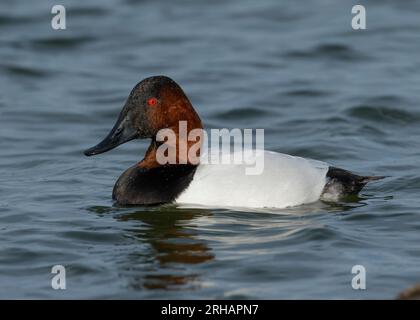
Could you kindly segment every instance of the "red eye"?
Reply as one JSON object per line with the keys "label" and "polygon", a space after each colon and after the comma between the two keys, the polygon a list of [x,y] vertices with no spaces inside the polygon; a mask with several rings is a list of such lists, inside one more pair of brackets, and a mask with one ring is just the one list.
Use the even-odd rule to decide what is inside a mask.
{"label": "red eye", "polygon": [[150,106],[154,106],[158,104],[158,100],[154,97],[151,97],[153,98],[150,98],[147,100],[147,104]]}

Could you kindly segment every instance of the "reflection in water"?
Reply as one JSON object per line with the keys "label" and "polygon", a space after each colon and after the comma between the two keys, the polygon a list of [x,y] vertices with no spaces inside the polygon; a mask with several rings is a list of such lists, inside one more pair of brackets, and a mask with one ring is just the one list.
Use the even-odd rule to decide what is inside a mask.
{"label": "reflection in water", "polygon": [[[89,210],[100,216],[110,215],[122,224],[116,226],[127,238],[134,239],[130,244],[129,253],[125,252],[121,255],[115,254],[117,272],[128,281],[129,288],[139,291],[145,290],[186,290],[197,289],[210,282],[205,270],[209,270],[206,263],[215,259],[214,248],[210,248],[206,239],[214,239],[214,231],[217,230],[217,240],[233,247],[240,246],[261,252],[266,250],[257,248],[271,248],[303,242],[320,241],[340,237],[336,229],[329,226],[322,218],[326,212],[343,215],[351,213],[352,209],[366,205],[362,197],[351,201],[336,203],[326,203],[319,201],[311,204],[285,209],[259,209],[252,212],[245,208],[232,210],[223,209],[195,208],[184,206],[128,207],[91,207]],[[284,267],[287,271],[290,266],[285,263]],[[219,258],[218,262],[223,261],[223,254]],[[301,269],[302,274],[307,271]]]}
{"label": "reflection in water", "polygon": [[211,215],[208,211],[200,209],[179,210],[168,207],[163,210],[139,211],[134,211],[120,215],[116,217],[119,221],[137,221],[142,224],[142,228],[127,230],[134,236],[140,240],[150,244],[153,250],[152,254],[154,262],[158,264],[155,269],[158,273],[149,274],[138,277],[132,287],[142,287],[148,289],[179,289],[184,287],[189,288],[193,287],[197,279],[200,275],[196,273],[194,274],[188,274],[189,268],[183,268],[183,265],[200,264],[212,260],[214,256],[211,251],[206,242],[197,238],[196,233],[192,227],[194,227],[193,221],[198,218]]}
{"label": "reflection in water", "polygon": [[412,287],[406,289],[397,296],[397,299],[400,300],[420,300],[420,284],[417,284]]}

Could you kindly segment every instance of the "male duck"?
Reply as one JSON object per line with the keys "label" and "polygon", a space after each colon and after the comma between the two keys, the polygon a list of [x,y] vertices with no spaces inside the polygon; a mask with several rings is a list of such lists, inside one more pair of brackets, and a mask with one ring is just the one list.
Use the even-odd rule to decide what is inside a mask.
{"label": "male duck", "polygon": [[[146,205],[168,203],[183,203],[222,207],[265,207],[284,208],[322,200],[335,201],[346,195],[356,194],[370,181],[381,179],[383,177],[371,176],[358,176],[348,171],[330,166],[324,162],[267,151],[258,150],[256,157],[262,157],[264,161],[264,169],[260,175],[246,175],[242,164],[213,164],[193,163],[188,159],[182,159],[177,153],[177,164],[160,164],[156,158],[157,150],[162,143],[155,138],[159,130],[167,128],[178,132],[180,121],[186,121],[188,131],[202,128],[201,120],[187,97],[179,85],[166,76],[154,76],[145,79],[136,85],[131,92],[112,130],[102,142],[84,152],[86,156],[100,154],[128,141],[138,138],[151,138],[151,143],[143,160],[129,168],[120,176],[114,187],[112,197],[120,205]],[[187,149],[192,148],[192,142],[187,141]],[[180,143],[181,138],[177,136],[176,144]]]}

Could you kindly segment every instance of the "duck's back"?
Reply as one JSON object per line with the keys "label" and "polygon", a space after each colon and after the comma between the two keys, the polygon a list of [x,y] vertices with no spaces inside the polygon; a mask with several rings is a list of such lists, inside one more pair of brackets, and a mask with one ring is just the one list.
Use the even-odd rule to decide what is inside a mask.
{"label": "duck's back", "polygon": [[253,166],[248,164],[199,164],[193,179],[190,184],[176,199],[177,203],[199,204],[208,206],[257,207],[271,207],[282,208],[318,201],[326,183],[326,177],[329,167],[327,163],[268,151],[257,151],[254,161],[264,164],[261,174],[253,175],[247,175],[245,169]]}

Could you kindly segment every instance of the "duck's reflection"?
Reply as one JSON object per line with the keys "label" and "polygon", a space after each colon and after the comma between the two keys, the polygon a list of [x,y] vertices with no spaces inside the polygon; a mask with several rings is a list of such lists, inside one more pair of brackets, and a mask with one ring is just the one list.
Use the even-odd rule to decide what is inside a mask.
{"label": "duck's reflection", "polygon": [[197,282],[199,275],[196,270],[192,272],[191,265],[200,264],[214,259],[214,255],[206,242],[198,238],[194,222],[196,220],[211,215],[208,211],[200,209],[179,209],[170,207],[162,209],[147,211],[134,211],[118,215],[116,218],[120,221],[138,221],[143,227],[127,230],[135,237],[151,245],[152,258],[154,267],[150,272],[135,277],[135,282],[131,285],[137,288],[142,287],[148,289],[176,289],[193,287]]}
{"label": "duck's reflection", "polygon": [[[334,213],[351,217],[352,209],[365,205],[362,198],[355,202],[330,203],[318,202],[293,208],[281,209],[255,209],[251,212],[247,211],[234,211],[210,209],[192,209],[169,206],[126,208],[104,207],[94,207],[89,209],[99,215],[110,215],[122,223],[118,227],[127,238],[135,239],[132,247],[130,242],[128,254],[124,250],[122,256],[116,254],[114,258],[118,259],[118,273],[128,282],[128,286],[135,290],[175,290],[194,289],[208,283],[206,273],[211,267],[206,264],[215,259],[214,252],[206,238],[215,239],[214,232],[221,229],[220,225],[231,226],[237,229],[235,234],[227,232],[217,233],[217,241],[224,241],[239,245],[251,242],[256,243],[258,239],[249,238],[246,230],[263,230],[269,228],[278,230],[277,235],[269,237],[272,242],[274,237],[279,241],[295,241],[296,237],[300,237],[305,228],[316,228],[318,232],[330,231],[328,227],[324,227],[323,223],[317,220],[318,215]],[[263,237],[263,241],[268,241]]]}

